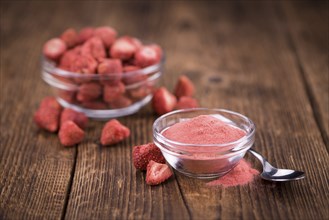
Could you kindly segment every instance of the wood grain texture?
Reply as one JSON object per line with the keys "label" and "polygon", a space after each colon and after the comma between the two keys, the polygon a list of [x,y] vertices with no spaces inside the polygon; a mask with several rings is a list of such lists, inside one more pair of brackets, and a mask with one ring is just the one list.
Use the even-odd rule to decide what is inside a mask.
{"label": "wood grain texture", "polygon": [[[256,148],[278,166],[305,170],[308,176],[304,181],[284,184],[267,184],[261,181],[252,186],[228,189],[219,189],[216,194],[204,187],[202,183],[192,183],[189,178],[177,175],[184,197],[193,214],[197,218],[221,218],[225,219],[236,218],[258,218],[285,219],[289,217],[293,219],[306,218],[324,218],[328,216],[327,201],[317,202],[323,194],[327,195],[328,182],[327,161],[328,155],[320,136],[318,128],[312,116],[312,110],[303,86],[295,56],[291,49],[283,32],[277,12],[278,5],[274,3],[264,4],[258,3],[240,4],[234,5],[221,3],[211,8],[201,4],[194,5],[190,7],[183,5],[180,8],[176,7],[180,17],[186,17],[195,29],[193,33],[203,33],[199,38],[202,47],[194,53],[200,55],[194,58],[195,69],[201,68],[199,76],[195,81],[203,82],[200,95],[207,107],[219,107],[231,109],[248,115],[257,125]],[[218,84],[210,80],[216,76],[222,78]],[[181,51],[182,43],[176,43],[176,50]],[[178,21],[180,18],[174,17],[172,21]],[[307,212],[302,211],[307,207]],[[309,195],[305,197],[297,195]],[[196,197],[199,202],[195,203]]]}
{"label": "wood grain texture", "polygon": [[[99,139],[102,127],[105,124],[100,122],[91,129],[90,133],[93,138],[82,144],[78,148],[78,153],[76,170],[66,216],[69,219],[102,219],[106,218],[115,219],[162,219],[166,218],[173,219],[187,219],[189,216],[179,189],[177,182],[173,179],[165,184],[158,187],[153,188],[145,184],[145,173],[139,172],[133,167],[131,154],[132,146],[152,141],[152,124],[155,118],[151,109],[149,107],[144,109],[136,115],[120,119],[120,121],[131,129],[132,133],[130,139],[115,146],[103,147],[99,145]],[[95,20],[92,25],[96,26],[101,23],[107,24],[111,24],[115,27],[122,33],[128,33],[150,41],[156,41],[161,44],[165,39],[162,32],[158,27],[167,28],[163,22],[164,16],[163,11],[166,7],[161,3],[149,5],[149,4],[142,5],[129,3],[120,5],[114,4],[109,5],[103,2],[99,2],[97,7],[100,9],[93,13],[100,13],[104,15],[100,18]],[[122,14],[130,15],[124,20],[120,19]]]}
{"label": "wood grain texture", "polygon": [[304,82],[309,89],[307,92],[311,102],[316,120],[319,125],[324,140],[328,148],[329,145],[329,68],[328,70],[329,57],[328,53],[329,49],[328,40],[329,36],[328,27],[328,1],[313,4],[306,1],[299,4],[291,4],[291,2],[286,2],[283,6],[288,28],[290,33],[292,47],[296,54],[298,63]]}
{"label": "wood grain texture", "polygon": [[[26,2],[1,2],[1,66],[1,91],[0,206],[0,219],[11,219],[167,219],[327,219],[329,215],[328,147],[324,134],[328,135],[328,128],[318,119],[328,120],[326,74],[328,67],[325,48],[329,41],[320,33],[326,30],[328,22],[320,22],[328,13],[325,9],[326,1],[309,5],[303,1],[301,5],[291,2],[258,1],[238,2],[219,1],[167,2],[100,1],[62,2],[38,1]],[[45,40],[57,35],[67,27],[99,26],[110,25],[118,29],[121,34],[128,34],[159,43],[165,48],[167,57],[166,68],[162,83],[172,90],[179,75],[185,73],[196,83],[200,104],[205,107],[230,109],[246,115],[256,123],[257,129],[255,148],[277,166],[304,170],[307,176],[304,180],[289,183],[275,184],[256,179],[254,183],[245,186],[229,188],[208,188],[205,181],[185,177],[177,172],[169,181],[159,186],[151,187],[145,184],[145,173],[137,171],[132,164],[131,152],[132,146],[152,141],[152,124],[156,117],[149,105],[133,116],[118,119],[130,128],[132,133],[130,138],[114,146],[104,147],[100,145],[99,138],[104,122],[92,120],[88,127],[86,139],[78,147],[68,148],[61,147],[56,135],[38,130],[34,125],[31,117],[42,97],[50,93],[49,88],[40,80],[39,61],[40,49]],[[247,154],[246,159],[259,169],[259,163]]]}
{"label": "wood grain texture", "polygon": [[40,76],[40,66],[39,59],[42,42],[53,35],[46,26],[57,26],[59,15],[45,23],[41,21],[36,23],[33,18],[38,17],[47,18],[47,12],[43,11],[38,5],[33,5],[23,2],[18,2],[14,4],[7,4],[1,3],[1,108],[1,137],[0,160],[0,219],[59,219],[64,213],[65,202],[69,191],[69,184],[75,157],[75,148],[67,149],[59,144],[56,134],[52,134],[39,130],[33,122],[33,113],[36,109],[40,100],[46,95],[50,95],[51,91],[42,82]]}

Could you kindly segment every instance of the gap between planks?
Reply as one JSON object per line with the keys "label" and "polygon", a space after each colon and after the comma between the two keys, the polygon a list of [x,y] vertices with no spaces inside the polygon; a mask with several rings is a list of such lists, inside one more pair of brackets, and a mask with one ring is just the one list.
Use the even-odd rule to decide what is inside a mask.
{"label": "gap between planks", "polygon": [[78,149],[78,145],[75,145],[74,158],[73,165],[70,173],[70,177],[67,189],[67,192],[64,200],[64,204],[60,219],[63,220],[64,220],[66,215],[67,209],[69,202],[71,192],[73,184],[76,168],[77,161]]}
{"label": "gap between planks", "polygon": [[177,182],[178,189],[183,201],[183,203],[188,213],[189,219],[192,219],[192,214],[189,206],[186,200],[184,193],[182,191],[180,183],[177,179],[176,177],[176,173],[174,171],[173,173],[175,178],[176,184]]}

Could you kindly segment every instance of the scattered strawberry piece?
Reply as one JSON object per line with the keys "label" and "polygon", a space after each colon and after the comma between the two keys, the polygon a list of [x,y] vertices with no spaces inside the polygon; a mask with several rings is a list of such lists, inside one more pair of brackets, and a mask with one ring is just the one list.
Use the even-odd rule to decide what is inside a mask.
{"label": "scattered strawberry piece", "polygon": [[111,108],[114,109],[124,108],[130,106],[132,104],[132,100],[125,96],[122,95],[118,97],[109,103]]}
{"label": "scattered strawberry piece", "polygon": [[39,110],[35,112],[34,116],[34,120],[37,125],[41,128],[51,132],[56,132],[58,129],[58,117],[61,114],[51,109],[42,109],[44,110]]}
{"label": "scattered strawberry piece", "polygon": [[90,27],[86,27],[80,30],[78,36],[80,44],[81,43],[83,43],[89,39],[94,36],[94,28]]}
{"label": "scattered strawberry piece", "polygon": [[180,97],[175,107],[175,109],[180,109],[195,108],[199,106],[197,100],[191,97],[185,96],[181,96],[183,97]]}
{"label": "scattered strawberry piece", "polygon": [[104,86],[103,95],[103,100],[108,103],[114,102],[113,101],[117,98],[121,96],[121,95],[125,93],[125,85],[123,83],[119,82],[118,84],[112,85],[106,85]]}
{"label": "scattered strawberry piece", "polygon": [[120,142],[126,138],[130,136],[130,129],[121,124],[118,120],[114,119],[112,119],[106,123],[102,130],[101,139],[101,144],[104,145],[110,145],[115,144]]}
{"label": "scattered strawberry piece", "polygon": [[84,55],[89,54],[99,62],[101,62],[106,56],[106,51],[103,43],[101,39],[97,37],[93,37],[89,39],[82,45],[81,51],[81,55],[82,53]]}
{"label": "scattered strawberry piece", "polygon": [[181,75],[183,76],[180,76],[178,81],[176,85],[174,94],[175,94],[177,98],[179,98],[183,96],[193,96],[193,95],[195,91],[194,85],[192,81],[187,77],[185,75]]}
{"label": "scattered strawberry piece", "polygon": [[47,97],[42,100],[38,109],[35,113],[34,116],[34,120],[37,125],[41,128],[42,128],[51,132],[54,132],[58,130],[59,124],[59,119],[62,109],[60,105],[54,97]]}
{"label": "scattered strawberry piece", "polygon": [[146,183],[150,185],[157,185],[165,181],[170,178],[173,174],[171,170],[167,164],[158,163],[152,160],[151,160],[147,166],[146,179]]}
{"label": "scattered strawberry piece", "polygon": [[142,170],[146,170],[148,163],[152,160],[159,163],[165,163],[165,159],[162,154],[159,148],[153,143],[148,143],[148,144],[137,146],[135,146],[134,145],[132,154],[133,158],[133,162],[136,169]]}
{"label": "scattered strawberry piece", "polygon": [[78,35],[75,29],[71,28],[70,28],[66,30],[62,33],[61,38],[66,44],[68,48],[69,48],[73,47],[79,43],[79,40]]}
{"label": "scattered strawberry piece", "polygon": [[46,57],[53,60],[57,60],[66,50],[67,48],[65,42],[59,38],[54,38],[49,40],[44,44],[43,48],[43,52]]}
{"label": "scattered strawberry piece", "polygon": [[101,85],[95,82],[88,82],[90,83],[85,83],[79,86],[79,88],[77,96],[77,100],[81,102],[86,102],[94,100],[101,96],[102,92],[102,88]]}
{"label": "scattered strawberry piece", "polygon": [[[98,72],[99,74],[103,74],[105,75],[102,81],[104,85],[105,84],[114,84],[118,83],[121,79],[122,75],[122,64],[120,59],[104,59],[98,66]],[[107,75],[105,74],[111,74],[109,75],[105,76]]]}
{"label": "scattered strawberry piece", "polygon": [[61,126],[61,127],[58,134],[61,144],[65,146],[72,146],[81,142],[83,139],[85,135],[85,132],[77,125],[72,121],[65,121]]}
{"label": "scattered strawberry piece", "polygon": [[138,48],[142,46],[141,45],[140,41],[135,38],[130,37],[128,36],[124,36],[126,37],[122,37],[116,40],[111,47],[110,52],[112,58],[116,58],[124,60],[127,60],[133,57]]}
{"label": "scattered strawberry piece", "polygon": [[46,97],[42,100],[40,104],[40,108],[50,108],[56,110],[61,111],[62,109],[61,105],[59,104],[55,97],[49,96]]}
{"label": "scattered strawberry piece", "polygon": [[60,123],[62,125],[67,121],[72,121],[78,125],[81,129],[85,129],[86,126],[88,122],[88,118],[84,113],[75,111],[75,110],[68,108],[67,108],[62,111]]}
{"label": "scattered strawberry piece", "polygon": [[157,114],[161,115],[169,112],[173,110],[177,102],[176,97],[168,91],[165,87],[161,87],[154,92],[154,95],[152,100],[152,104],[153,108]]}
{"label": "scattered strawberry piece", "polygon": [[104,45],[108,48],[113,44],[116,38],[117,34],[117,32],[111,27],[106,26],[102,27],[95,28],[94,35],[98,37],[103,41]]}
{"label": "scattered strawberry piece", "polygon": [[151,45],[147,46],[144,46],[142,47],[136,52],[135,57],[135,64],[142,67],[146,67],[157,63],[160,62],[162,56],[162,52],[160,47],[157,45]]}

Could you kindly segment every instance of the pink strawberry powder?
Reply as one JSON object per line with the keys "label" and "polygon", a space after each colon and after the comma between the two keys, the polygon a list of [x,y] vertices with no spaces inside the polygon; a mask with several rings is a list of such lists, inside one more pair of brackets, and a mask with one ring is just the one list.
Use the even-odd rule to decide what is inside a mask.
{"label": "pink strawberry powder", "polygon": [[238,140],[247,134],[242,130],[238,128],[228,124],[212,116],[206,115],[201,115],[194,118],[184,121],[175,124],[163,132],[163,135],[167,138],[179,142],[189,144],[222,144],[227,143]]}
{"label": "pink strawberry powder", "polygon": [[245,185],[254,180],[255,175],[259,175],[259,171],[255,169],[253,169],[249,163],[243,159],[242,159],[237,166],[224,176],[216,180],[207,183],[208,186],[217,186],[230,187],[240,185]]}
{"label": "pink strawberry powder", "polygon": [[[198,145],[203,144],[223,144],[236,141],[245,136],[246,132],[239,128],[229,124],[215,117],[208,115],[201,115],[194,118],[174,124],[162,133],[167,138],[179,142],[189,144],[194,144]],[[244,185],[254,180],[255,175],[259,174],[258,170],[253,169],[249,163],[242,159],[237,166],[224,176],[216,180],[207,183],[208,186],[219,186],[228,187],[240,185]],[[218,159],[212,166],[223,167],[227,166],[230,161]],[[204,159],[201,154],[197,154],[196,157]],[[205,157],[211,156],[209,155]]]}

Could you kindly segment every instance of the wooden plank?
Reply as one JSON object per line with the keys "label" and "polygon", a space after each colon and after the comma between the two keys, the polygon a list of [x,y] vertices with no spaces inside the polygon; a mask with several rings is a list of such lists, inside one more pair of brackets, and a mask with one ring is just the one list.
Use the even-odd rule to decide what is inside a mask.
{"label": "wooden plank", "polygon": [[[66,215],[67,219],[185,219],[189,218],[189,214],[186,208],[177,183],[174,178],[162,185],[157,187],[152,187],[145,184],[145,173],[139,172],[133,167],[131,154],[132,146],[145,143],[152,141],[152,124],[155,118],[151,109],[147,107],[137,114],[133,116],[120,118],[120,121],[131,129],[132,133],[129,139],[115,146],[105,147],[100,146],[99,142],[102,126],[106,123],[102,122],[92,122],[91,128],[87,132],[89,138],[78,147],[78,151],[76,169]],[[144,3],[138,4],[129,2],[120,4],[114,3],[98,2],[92,5],[97,9],[91,13],[100,15],[91,25],[97,26],[102,23],[107,23],[112,25],[117,28],[119,32],[136,36],[151,41],[155,41],[161,44],[165,41],[164,31],[170,27],[165,24],[165,17],[163,13],[169,11],[163,3],[152,4]]]}
{"label": "wooden plank", "polygon": [[[1,17],[0,21],[1,33],[1,109],[1,136],[0,159],[0,219],[58,219],[63,216],[69,190],[71,174],[75,158],[75,148],[67,149],[60,145],[56,134],[50,134],[40,130],[35,126],[32,118],[40,100],[46,95],[52,94],[50,90],[42,81],[40,75],[40,50],[43,42],[49,37],[54,35],[47,25],[54,27],[58,26],[60,14],[47,12],[39,5],[32,6],[25,2],[7,3],[1,3]],[[44,18],[41,21],[35,18]]]}
{"label": "wooden plank", "polygon": [[283,17],[287,22],[287,28],[289,31],[292,46],[297,56],[302,75],[306,85],[309,98],[310,98],[316,120],[320,128],[324,140],[328,150],[329,148],[329,72],[328,65],[329,61],[328,54],[329,48],[328,37],[328,1],[320,1],[315,3],[313,2],[303,1],[299,3],[285,2],[283,5],[285,17]]}
{"label": "wooden plank", "polygon": [[[280,4],[257,2],[239,3],[233,4],[226,2],[158,3],[154,4],[125,2],[97,3],[48,2],[22,2],[8,3],[1,8],[1,128],[0,169],[0,218],[15,219],[20,218],[58,218],[63,217],[81,219],[101,218],[134,219],[233,219],[237,218],[276,219],[324,219],[328,217],[328,155],[315,119],[298,63],[298,58],[292,48],[282,20]],[[205,181],[188,178],[178,173],[168,182],[155,188],[145,185],[145,174],[135,170],[131,162],[131,146],[151,141],[154,116],[149,106],[137,114],[120,120],[132,129],[132,135],[128,140],[113,147],[101,147],[98,142],[103,122],[92,121],[88,128],[86,140],[77,148],[65,149],[58,144],[57,136],[38,131],[34,126],[31,117],[40,99],[49,92],[47,86],[40,83],[38,58],[42,42],[64,30],[63,24],[75,27],[109,24],[119,29],[121,33],[127,33],[158,42],[165,47],[168,59],[163,83],[171,89],[180,73],[186,73],[197,83],[198,97],[204,107],[219,107],[238,111],[250,117],[257,125],[256,148],[278,166],[306,170],[307,176],[306,180],[282,184],[273,184],[258,180],[254,184],[242,187],[213,189],[205,186]],[[259,168],[254,159],[247,157],[249,161]],[[300,14],[308,13],[307,8],[302,7]],[[74,179],[70,178],[70,173],[74,173]]]}
{"label": "wooden plank", "polygon": [[[281,24],[275,18],[277,14],[271,5],[230,5],[222,4],[212,10],[202,4],[194,3],[190,6],[183,3],[179,3],[162,8],[163,12],[158,14],[166,17],[167,25],[161,26],[160,39],[166,39],[163,44],[172,58],[168,55],[167,71],[164,81],[171,89],[178,73],[185,72],[197,82],[202,82],[197,85],[203,105],[209,107],[216,107],[220,106],[242,112],[254,119],[258,126],[257,147],[277,165],[303,169],[309,174],[311,178],[298,182],[283,184],[267,184],[260,180],[254,185],[229,189],[210,189],[205,186],[203,181],[188,178],[176,173],[179,189],[183,194],[183,201],[178,192],[170,194],[172,203],[164,202],[163,208],[159,208],[159,201],[163,201],[164,192],[160,193],[159,188],[148,188],[144,183],[144,176],[134,170],[129,160],[130,150],[122,152],[123,146],[150,141],[152,118],[144,116],[150,113],[148,108],[137,115],[139,122],[126,118],[122,120],[135,131],[137,127],[142,132],[134,133],[131,139],[115,148],[100,148],[101,153],[96,152],[88,145],[79,146],[77,169],[67,215],[70,219],[83,216],[99,218],[106,216],[121,218],[171,218],[178,215],[172,207],[183,207],[184,202],[192,218],[212,219],[221,217],[225,219],[242,217],[251,218],[285,218],[318,217],[323,218],[326,214],[326,198],[319,198],[320,192],[325,195],[327,172],[318,168],[326,166],[327,155],[311,111],[295,61],[294,55],[288,46],[284,35],[278,31]],[[111,151],[106,158],[102,156],[103,150]],[[140,203],[131,202],[131,199],[141,198]],[[119,7],[120,14],[129,9]],[[252,10],[255,6],[259,10],[255,15]],[[92,134],[99,137],[99,128]],[[178,32],[173,36],[167,29]],[[128,190],[128,185],[122,185],[130,181],[132,184]],[[171,181],[163,186],[173,187]],[[318,149],[309,154],[309,148]],[[118,183],[113,176],[120,176]],[[281,82],[280,78],[285,77],[287,81]],[[259,17],[271,16],[264,20]],[[95,164],[90,167],[88,160]],[[254,58],[250,58],[250,53],[255,50],[252,54]],[[109,160],[114,154],[116,159]],[[304,212],[309,209],[318,211]],[[130,11],[123,14],[135,14]],[[108,172],[104,166],[111,168]],[[307,188],[313,184],[315,188]],[[281,108],[282,102],[286,109]],[[313,130],[307,133],[309,127]],[[106,182],[113,183],[104,186]],[[288,71],[291,75],[285,76]],[[296,207],[298,212],[293,212]],[[314,160],[314,164],[308,162]],[[114,197],[120,197],[119,201]]]}
{"label": "wooden plank", "polygon": [[[245,218],[268,219],[325,219],[328,215],[328,155],[312,113],[312,108],[307,97],[296,60],[295,53],[291,49],[283,29],[281,21],[278,17],[280,9],[276,3],[249,2],[244,4],[230,4],[221,2],[215,5],[197,4],[176,4],[172,16],[168,16],[167,22],[176,27],[183,23],[186,29],[174,37],[167,36],[175,52],[171,68],[176,67],[175,72],[191,72],[195,82],[203,82],[198,85],[199,97],[202,101],[203,106],[230,109],[243,113],[250,117],[257,124],[256,148],[278,166],[306,170],[307,178],[301,181],[282,184],[270,184],[260,180],[253,185],[242,187],[212,190],[205,187],[203,182],[191,179],[178,174],[176,176],[192,216],[197,219],[213,219],[217,218],[230,219]],[[256,160],[250,158],[254,165]]]}

